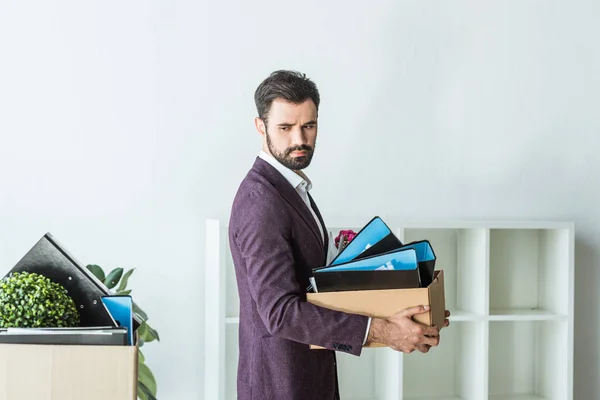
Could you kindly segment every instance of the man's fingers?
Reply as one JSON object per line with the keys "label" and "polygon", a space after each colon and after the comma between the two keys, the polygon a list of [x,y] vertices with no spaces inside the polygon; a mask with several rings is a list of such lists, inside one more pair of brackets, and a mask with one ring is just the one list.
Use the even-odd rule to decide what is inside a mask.
{"label": "man's fingers", "polygon": [[429,336],[439,336],[439,330],[435,326],[431,326],[420,324],[420,332],[422,335]]}
{"label": "man's fingers", "polygon": [[422,306],[417,306],[408,308],[401,311],[402,315],[407,317],[411,317],[417,314],[424,313],[429,311],[430,307],[425,305],[420,305]]}
{"label": "man's fingers", "polygon": [[422,339],[422,343],[429,346],[438,346],[439,344],[439,340],[440,340],[439,336],[433,337],[427,337],[427,336]]}
{"label": "man's fingers", "polygon": [[445,318],[449,318],[450,316],[451,315],[449,310],[446,310],[445,313]]}
{"label": "man's fingers", "polygon": [[422,353],[426,353],[430,350],[431,346],[427,345],[420,345],[415,348]]}

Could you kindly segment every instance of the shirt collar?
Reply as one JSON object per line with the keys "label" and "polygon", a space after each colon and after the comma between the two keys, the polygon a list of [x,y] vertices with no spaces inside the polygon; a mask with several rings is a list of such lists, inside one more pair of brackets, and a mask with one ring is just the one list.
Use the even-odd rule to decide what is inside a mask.
{"label": "shirt collar", "polygon": [[296,189],[299,187],[308,191],[312,189],[312,183],[308,177],[301,171],[296,172],[288,168],[283,165],[271,155],[267,153],[262,149],[259,154],[259,157],[274,167],[277,171],[281,173],[286,180]]}

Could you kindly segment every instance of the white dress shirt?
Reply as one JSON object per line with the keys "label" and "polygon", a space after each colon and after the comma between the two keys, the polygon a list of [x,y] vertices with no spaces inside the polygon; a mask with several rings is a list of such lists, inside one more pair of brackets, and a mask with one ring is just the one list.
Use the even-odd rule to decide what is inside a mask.
{"label": "white dress shirt", "polygon": [[[291,184],[307,206],[314,218],[320,231],[322,240],[328,239],[328,251],[326,264],[329,264],[333,259],[336,253],[332,234],[328,232],[323,232],[323,228],[318,217],[312,207],[307,193],[312,189],[312,183],[308,177],[301,171],[296,172],[288,168],[283,165],[271,155],[262,150],[261,149],[259,157],[268,163],[281,173],[286,180]],[[365,338],[362,344],[366,343],[371,322],[371,318],[369,318]]]}

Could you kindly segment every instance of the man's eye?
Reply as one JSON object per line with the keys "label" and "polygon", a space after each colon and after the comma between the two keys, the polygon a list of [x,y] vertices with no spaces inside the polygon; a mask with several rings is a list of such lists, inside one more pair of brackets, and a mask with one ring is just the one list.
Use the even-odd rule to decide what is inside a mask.
{"label": "man's eye", "polygon": [[310,125],[305,125],[305,128],[308,129],[312,129],[316,126],[313,124],[308,124]]}
{"label": "man's eye", "polygon": [[283,126],[281,127],[280,128],[280,129],[285,131],[289,130],[289,127]]}

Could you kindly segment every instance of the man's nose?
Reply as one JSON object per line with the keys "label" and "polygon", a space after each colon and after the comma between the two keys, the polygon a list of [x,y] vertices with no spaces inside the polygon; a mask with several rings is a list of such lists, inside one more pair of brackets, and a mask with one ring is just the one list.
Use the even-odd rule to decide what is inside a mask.
{"label": "man's nose", "polygon": [[294,126],[292,130],[291,137],[293,146],[294,145],[299,145],[306,144],[307,141],[306,136],[304,130],[302,127]]}

